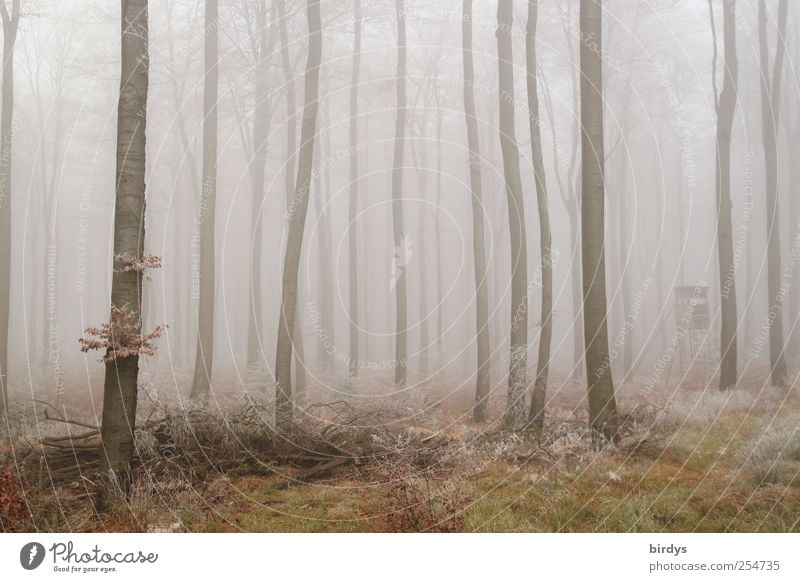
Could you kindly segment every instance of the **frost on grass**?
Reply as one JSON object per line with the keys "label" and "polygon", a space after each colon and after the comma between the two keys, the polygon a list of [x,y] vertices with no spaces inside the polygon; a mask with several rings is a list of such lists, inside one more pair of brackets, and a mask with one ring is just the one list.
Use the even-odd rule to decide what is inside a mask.
{"label": "frost on grass", "polygon": [[160,325],[148,333],[142,333],[142,323],[138,316],[126,306],[120,307],[112,306],[112,322],[103,324],[99,327],[90,327],[85,330],[85,334],[92,337],[79,339],[82,353],[97,350],[106,351],[102,361],[108,363],[120,358],[124,358],[136,355],[151,356],[155,354],[155,348],[154,341],[163,336],[168,326]]}
{"label": "frost on grass", "polygon": [[754,479],[758,485],[776,484],[790,486],[800,486],[800,414],[791,414],[780,420],[771,422],[755,441],[745,452],[743,460],[744,465],[748,467]]}

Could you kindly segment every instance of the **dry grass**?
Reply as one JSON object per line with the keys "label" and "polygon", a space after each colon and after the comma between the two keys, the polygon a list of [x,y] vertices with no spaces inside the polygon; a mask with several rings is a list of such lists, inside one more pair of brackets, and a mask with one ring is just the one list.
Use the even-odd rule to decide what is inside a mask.
{"label": "dry grass", "polygon": [[[102,516],[95,515],[88,500],[91,489],[83,479],[67,484],[22,480],[20,495],[33,514],[20,530],[48,531],[800,531],[800,398],[796,390],[778,390],[755,383],[726,394],[704,389],[699,381],[656,394],[644,394],[633,384],[619,389],[623,423],[619,443],[610,446],[586,428],[580,386],[565,381],[549,404],[544,441],[538,442],[529,433],[505,433],[496,426],[476,426],[469,423],[470,395],[432,389],[427,397],[394,401],[350,397],[330,407],[307,407],[297,441],[310,456],[336,453],[312,436],[316,435],[339,449],[353,449],[358,460],[303,478],[304,464],[275,455],[274,434],[270,431],[268,402],[222,415],[196,411],[152,416],[149,429],[138,434],[141,463],[130,503]],[[20,444],[33,437],[22,428],[14,437],[18,447],[2,454],[13,472]],[[502,405],[501,397],[491,404],[496,412]],[[28,418],[27,428],[42,426]],[[308,402],[319,401],[319,395],[311,393]]]}

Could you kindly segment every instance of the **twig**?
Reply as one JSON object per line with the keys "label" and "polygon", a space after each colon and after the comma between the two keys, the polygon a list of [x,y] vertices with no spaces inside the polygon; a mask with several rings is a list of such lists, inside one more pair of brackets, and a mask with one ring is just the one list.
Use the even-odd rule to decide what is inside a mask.
{"label": "twig", "polygon": [[100,427],[72,420],[49,416],[46,408],[45,410],[45,419],[48,420],[60,422],[68,424],[72,424],[93,430],[100,431]]}

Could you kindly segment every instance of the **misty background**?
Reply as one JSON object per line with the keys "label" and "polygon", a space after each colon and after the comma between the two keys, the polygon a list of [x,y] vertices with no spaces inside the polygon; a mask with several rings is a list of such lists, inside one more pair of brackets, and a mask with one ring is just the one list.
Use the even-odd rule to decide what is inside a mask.
{"label": "misty background", "polygon": [[[394,141],[396,37],[394,3],[364,1],[358,147],[351,148],[348,137],[353,21],[350,2],[326,0],[322,3],[323,45],[315,167],[300,270],[300,309],[307,383],[340,392],[348,382],[348,235],[356,228],[359,252],[361,384],[391,385],[394,338],[393,265],[406,280],[409,296],[409,386],[471,390],[476,365],[469,162],[463,113],[460,2],[407,1],[409,100],[403,194],[407,248],[396,251],[391,235],[391,178]],[[114,3],[60,0],[24,3],[16,47],[9,393],[51,399],[54,393],[101,395],[104,369],[95,353],[82,354],[78,342],[85,328],[107,321],[111,283],[117,98],[119,89],[119,9]],[[711,314],[708,354],[718,359],[718,273],[715,232],[715,96],[712,80],[713,40],[707,2],[609,3],[604,10],[607,283],[611,356],[615,382],[642,380],[662,369],[676,335],[674,287],[708,285]],[[284,20],[273,7],[266,10],[266,30],[255,16],[265,3],[259,0],[223,0],[219,7],[219,155],[216,206],[216,285],[213,393],[264,390],[274,365],[286,231],[287,131],[302,116],[303,73],[307,44],[304,3],[287,0]],[[144,329],[169,325],[155,356],[143,360],[142,387],[168,398],[189,395],[197,341],[198,267],[203,111],[203,9],[197,2],[150,0],[150,91],[148,104],[146,253],[163,257],[163,267],[145,280]],[[574,201],[580,184],[579,45],[578,2],[548,2],[540,5],[538,34],[539,96],[554,252],[553,387],[582,371],[582,329],[575,303],[580,262]],[[740,82],[732,151],[733,245],[739,303],[740,368],[768,363],[765,212],[756,3],[740,3],[736,14]],[[508,215],[498,131],[496,5],[479,2],[473,18],[477,113],[481,143],[493,389],[504,391],[508,368],[508,315],[511,309]],[[800,51],[797,34],[787,41],[779,138],[780,225],[787,292],[783,316],[790,370],[797,370],[799,286],[792,279],[800,245],[797,186],[800,182],[800,94],[795,63]],[[513,29],[518,130],[527,228],[531,355],[537,348],[540,258],[536,201],[525,101],[524,11],[520,4]],[[257,212],[264,224],[259,278],[263,302],[258,363],[246,362],[254,210],[252,121],[257,102],[269,110],[264,202]],[[348,220],[349,162],[358,155],[360,170],[357,221]],[[800,7],[790,2],[789,31],[797,27]],[[281,19],[288,32],[288,69],[280,35]],[[770,3],[770,40],[775,41],[775,7]],[[296,107],[287,107],[289,85],[294,84]]]}

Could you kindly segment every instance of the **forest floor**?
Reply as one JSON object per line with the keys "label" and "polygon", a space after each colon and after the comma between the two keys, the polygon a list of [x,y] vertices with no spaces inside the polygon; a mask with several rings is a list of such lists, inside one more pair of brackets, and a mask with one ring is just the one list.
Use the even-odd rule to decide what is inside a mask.
{"label": "forest floor", "polygon": [[[550,403],[544,439],[540,442],[528,433],[508,433],[493,425],[471,425],[468,394],[447,396],[388,435],[370,435],[392,453],[369,462],[341,464],[307,478],[299,467],[276,460],[224,464],[211,459],[203,472],[160,473],[145,462],[138,471],[131,502],[99,517],[92,509],[88,477],[60,484],[23,476],[18,494],[24,501],[14,528],[31,531],[356,532],[413,531],[508,532],[800,532],[800,391],[796,388],[776,389],[753,380],[731,392],[720,393],[703,383],[686,383],[656,397],[632,385],[618,389],[624,429],[616,445],[603,444],[586,428],[580,384],[564,381]],[[3,452],[7,469],[18,455],[13,444]],[[493,403],[493,419],[501,414],[502,398]],[[9,467],[5,486],[20,477]],[[429,456],[421,461],[419,443],[424,443]],[[233,447],[254,448],[257,444],[233,442]]]}

